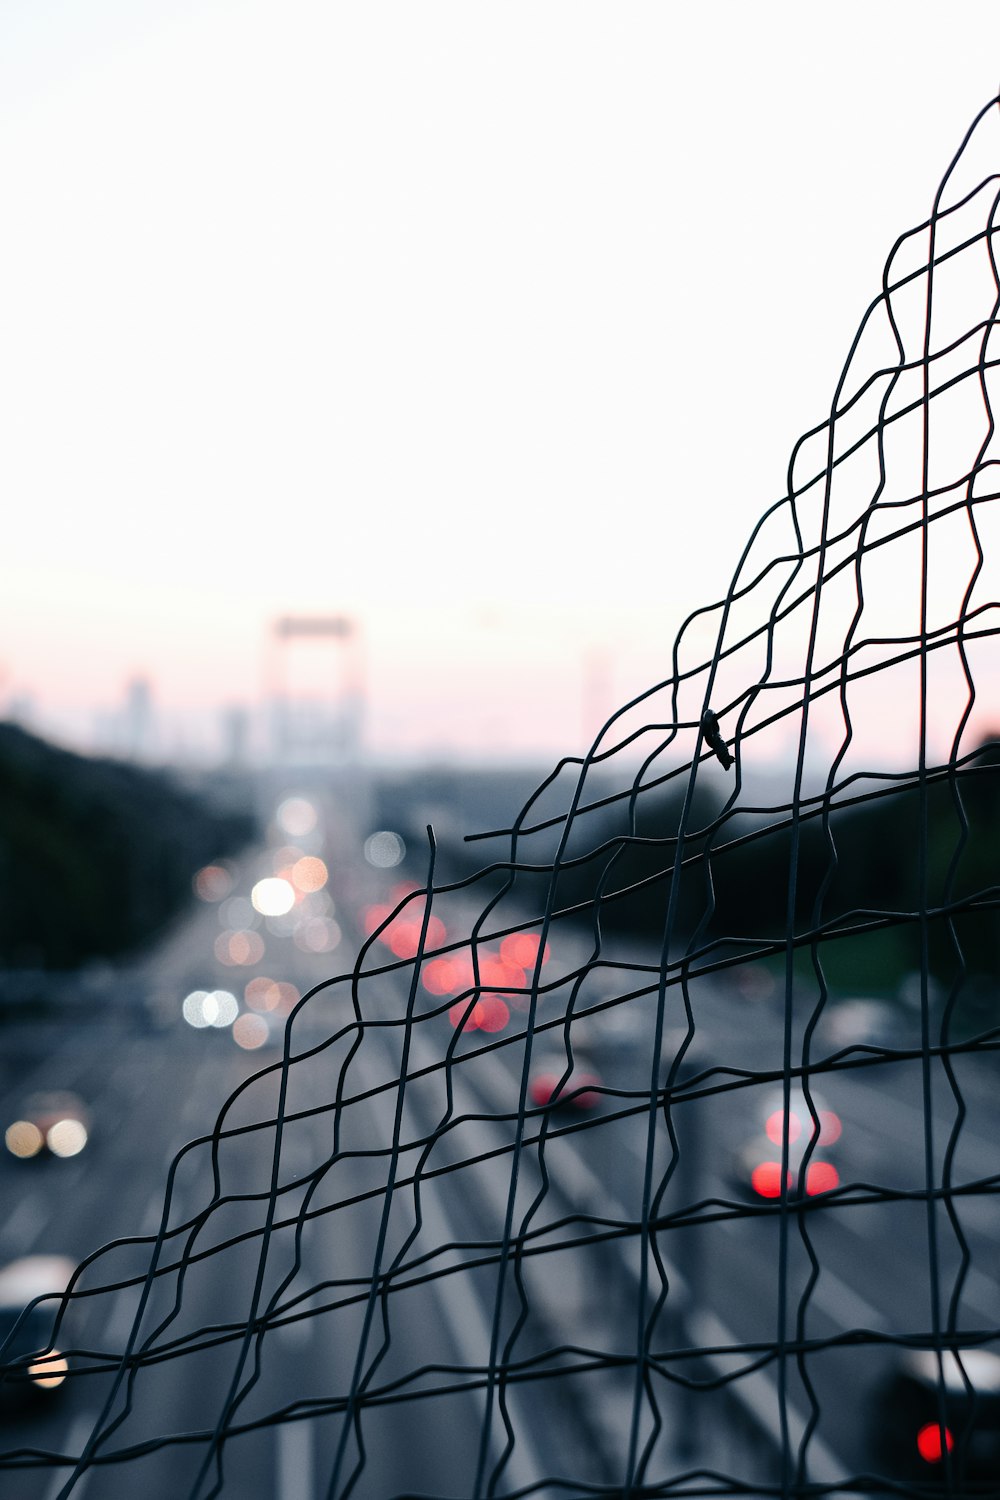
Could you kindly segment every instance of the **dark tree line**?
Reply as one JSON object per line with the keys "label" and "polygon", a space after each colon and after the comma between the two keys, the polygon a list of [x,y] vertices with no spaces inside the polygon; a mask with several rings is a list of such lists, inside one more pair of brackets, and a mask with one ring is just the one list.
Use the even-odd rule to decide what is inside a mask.
{"label": "dark tree line", "polygon": [[[962,768],[928,781],[925,806],[911,778],[867,780],[851,789],[862,800],[823,816],[821,799],[804,803],[796,833],[789,813],[776,812],[767,818],[742,815],[718,823],[728,786],[719,775],[705,779],[697,791],[688,818],[676,904],[675,932],[682,941],[697,932],[705,941],[723,936],[783,942],[787,927],[793,844],[798,848],[793,927],[800,935],[825,924],[852,926],[898,915],[902,920],[890,926],[889,965],[894,981],[921,967],[920,928],[911,918],[921,905],[920,829],[926,817],[926,904],[932,909],[959,906],[952,929],[937,915],[927,924],[929,969],[946,985],[961,968],[955,940],[970,975],[1000,976],[1000,922],[989,904],[993,887],[1000,887],[1000,747],[989,739]],[[597,896],[602,937],[632,935],[650,943],[661,941],[675,870],[684,787],[679,778],[639,795],[631,809],[626,798],[583,815],[575,826],[557,882],[557,907],[581,907],[578,921],[592,927]],[[438,865],[438,881],[463,878],[490,861],[508,858],[508,839],[447,843]],[[405,873],[420,883],[424,878],[422,830],[407,822],[406,799],[397,793],[391,810],[416,852]],[[521,839],[517,857],[530,864],[551,861],[561,829],[557,828]],[[527,909],[539,909],[548,877],[519,874],[514,887]],[[506,809],[493,825],[510,824],[518,809],[510,784]],[[551,808],[544,800],[528,821],[539,821]],[[852,948],[837,940],[838,961],[848,952],[863,953]],[[441,803],[446,802],[446,788],[436,788]],[[550,798],[552,811],[566,804]],[[482,888],[496,889],[500,876]]]}
{"label": "dark tree line", "polygon": [[[1000,976],[1000,930],[991,901],[996,900],[1000,868],[1000,752],[990,740],[963,767],[939,776],[932,772],[924,793],[912,781],[869,780],[854,788],[864,800],[824,816],[807,808],[799,828],[794,925],[799,934],[831,924],[836,932],[889,918],[897,965],[904,971],[917,971],[922,967],[921,926],[913,917],[923,908],[930,913],[926,928],[928,969],[946,986],[964,968],[971,975]],[[746,820],[736,834],[758,835],[722,853],[712,862],[716,908],[712,930],[756,937],[784,934],[787,924],[793,838],[790,818],[762,827]]]}
{"label": "dark tree line", "polygon": [[250,817],[218,811],[165,774],[114,761],[85,758],[49,744],[10,724],[0,724],[0,968],[71,968],[93,958],[110,958],[136,949],[156,936],[191,898],[191,877],[200,866],[244,845],[253,834]]}

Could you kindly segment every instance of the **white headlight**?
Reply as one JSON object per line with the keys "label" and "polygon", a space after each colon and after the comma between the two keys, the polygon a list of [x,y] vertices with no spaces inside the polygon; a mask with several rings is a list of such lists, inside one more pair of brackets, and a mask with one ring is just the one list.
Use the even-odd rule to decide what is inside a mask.
{"label": "white headlight", "polygon": [[46,1139],[49,1150],[55,1155],[62,1158],[72,1157],[82,1151],[87,1142],[88,1136],[86,1128],[80,1120],[73,1118],[66,1118],[58,1121],[48,1129]]}

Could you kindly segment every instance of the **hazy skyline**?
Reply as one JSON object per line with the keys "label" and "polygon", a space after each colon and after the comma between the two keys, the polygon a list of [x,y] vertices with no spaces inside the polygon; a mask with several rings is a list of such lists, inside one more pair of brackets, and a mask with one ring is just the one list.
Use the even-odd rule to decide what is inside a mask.
{"label": "hazy skyline", "polygon": [[8,514],[0,611],[0,694],[6,703],[30,693],[42,726],[75,725],[123,701],[129,681],[147,677],[166,716],[259,702],[269,620],[289,612],[349,613],[363,633],[369,743],[376,752],[575,753],[602,713],[666,675],[673,635],[689,610],[722,594],[752,523],[782,492],[792,442],[824,417],[840,367],[895,236],[927,213],[936,183],[972,117],[996,89],[1000,17],[984,3],[943,12],[931,4],[739,6],[414,5],[34,3],[10,0],[0,16],[0,183],[4,201],[0,480]]}

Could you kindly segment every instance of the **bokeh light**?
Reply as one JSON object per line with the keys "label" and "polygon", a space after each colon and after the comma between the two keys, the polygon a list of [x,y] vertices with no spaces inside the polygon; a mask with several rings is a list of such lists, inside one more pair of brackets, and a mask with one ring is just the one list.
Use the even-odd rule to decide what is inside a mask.
{"label": "bokeh light", "polygon": [[[412,958],[419,952],[424,913],[419,905],[411,903],[379,935],[379,940],[387,945],[397,958]],[[447,932],[443,921],[433,913],[428,920],[424,947],[425,951],[439,948],[447,940]],[[384,909],[386,914],[393,908]]]}
{"label": "bokeh light", "polygon": [[224,866],[212,864],[204,867],[197,872],[193,879],[194,892],[202,900],[208,902],[221,901],[230,894],[233,886],[232,874]]}
{"label": "bokeh light", "polygon": [[431,994],[442,997],[450,994],[454,994],[470,986],[466,979],[466,966],[452,958],[436,958],[427,963],[422,969],[422,982],[425,989]]}
{"label": "bokeh light", "polygon": [[483,985],[490,988],[515,990],[523,988],[526,982],[526,976],[523,969],[515,963],[509,962],[500,956],[487,953],[482,956],[480,963],[480,978]]}
{"label": "bokeh light", "polygon": [[65,1118],[54,1123],[47,1131],[46,1142],[50,1151],[59,1158],[69,1158],[79,1154],[87,1144],[88,1134],[85,1126],[79,1119]]}
{"label": "bokeh light", "polygon": [[223,1028],[231,1025],[239,1013],[239,1006],[234,995],[227,991],[221,990],[206,991],[202,990],[194,990],[187,995],[182,1004],[182,1013],[184,1018],[191,1026],[199,1029],[209,1027]]}
{"label": "bokeh light", "polygon": [[287,982],[279,982],[279,1000],[278,1011],[282,1014],[288,1014],[299,1002],[301,998],[300,992],[295,985]]}
{"label": "bokeh light", "polygon": [[262,1015],[249,1012],[241,1015],[234,1022],[232,1028],[233,1039],[243,1050],[255,1050],[265,1044],[270,1036],[270,1026]]}
{"label": "bokeh light", "polygon": [[600,1104],[602,1096],[598,1090],[599,1080],[592,1074],[580,1074],[574,1077],[572,1074],[566,1086],[568,1102],[572,1107],[582,1111],[587,1111],[595,1108]]}
{"label": "bokeh light", "polygon": [[362,916],[363,928],[366,936],[372,936],[375,932],[389,916],[392,910],[390,905],[383,903],[371,904],[364,909]]}
{"label": "bokeh light", "polygon": [[364,842],[364,857],[374,868],[389,869],[399,865],[405,857],[405,844],[400,835],[389,830],[380,830],[369,836]]}
{"label": "bokeh light", "polygon": [[[456,954],[432,959],[423,966],[422,981],[425,989],[432,994],[442,996],[458,993],[472,988],[477,983],[471,955],[467,951]],[[511,992],[523,990],[526,984],[526,975],[521,967],[505,960],[495,953],[480,953],[478,982],[485,988],[507,992],[504,999],[518,1003],[524,998]],[[443,931],[438,938],[438,945],[445,940]],[[410,939],[415,947],[415,941],[410,933]]]}
{"label": "bokeh light", "polygon": [[475,1019],[480,1029],[489,1033],[496,1033],[502,1031],[508,1023],[510,1018],[510,1012],[506,1003],[497,996],[484,996],[477,1004],[473,1013]]}
{"label": "bokeh light", "polygon": [[267,976],[257,976],[247,982],[244,992],[244,1002],[250,1009],[260,1012],[275,1010],[279,1006],[281,998],[281,988],[277,982]]}
{"label": "bokeh light", "polygon": [[322,917],[314,917],[304,921],[297,926],[293,935],[293,941],[300,950],[307,953],[321,954],[333,952],[340,943],[342,935],[341,928],[336,921]]}
{"label": "bokeh light", "polygon": [[[401,958],[414,957],[418,951],[422,926],[423,902],[415,900],[401,910],[388,926],[384,926],[400,901],[409,893],[409,888],[401,888],[393,903],[376,903],[365,908],[362,914],[362,922],[366,936],[372,936],[378,931],[378,940],[386,944],[396,956]],[[427,951],[439,948],[447,941],[447,929],[441,918],[433,914],[429,917],[425,947]]]}
{"label": "bokeh light", "polygon": [[473,1004],[470,1012],[468,999],[459,1002],[449,1008],[449,1018],[453,1028],[468,1031],[481,1030],[491,1033],[501,1032],[509,1022],[510,1012],[506,1003],[497,996],[484,996]]}
{"label": "bokeh light", "polygon": [[929,1464],[940,1463],[945,1449],[950,1452],[954,1445],[954,1439],[950,1431],[946,1426],[943,1430],[938,1423],[928,1423],[920,1428],[917,1434],[917,1446],[920,1456]]}
{"label": "bokeh light", "polygon": [[328,878],[328,870],[324,861],[316,856],[305,855],[295,861],[291,868],[290,874],[291,882],[298,891],[305,893],[313,893],[319,891],[326,885]]}
{"label": "bokeh light", "polygon": [[67,1359],[58,1350],[53,1350],[50,1355],[31,1364],[28,1368],[28,1373],[35,1384],[44,1389],[55,1389],[65,1381],[69,1368]]}
{"label": "bokeh light", "polygon": [[532,1103],[540,1107],[544,1107],[549,1103],[558,1084],[558,1076],[551,1072],[544,1072],[537,1075],[532,1079],[529,1090],[529,1096]]}
{"label": "bokeh light", "polygon": [[[780,1109],[773,1112],[767,1119],[765,1127],[766,1134],[771,1141],[778,1145],[782,1144],[784,1115],[784,1111]],[[802,1130],[802,1126],[797,1114],[793,1111],[789,1117],[788,1139],[790,1143],[798,1140]]]}
{"label": "bokeh light", "polygon": [[831,1191],[838,1186],[840,1180],[838,1171],[832,1163],[824,1161],[814,1161],[809,1164],[806,1173],[806,1191],[809,1196],[815,1196],[819,1194]]}
{"label": "bokeh light", "polygon": [[233,994],[224,990],[216,990],[211,993],[211,997],[215,999],[216,1012],[211,1024],[219,1028],[231,1026],[239,1013],[238,1002]]}
{"label": "bokeh light", "polygon": [[214,953],[220,963],[233,966],[248,966],[261,962],[265,953],[265,943],[257,932],[249,931],[225,932],[217,937],[214,946]]}
{"label": "bokeh light", "polygon": [[475,1005],[470,1008],[468,1000],[462,1000],[449,1008],[449,1019],[453,1029],[478,1030],[478,1024],[474,1018]]}
{"label": "bokeh light", "polygon": [[298,989],[293,984],[272,979],[266,976],[256,976],[247,983],[244,992],[245,1003],[251,1010],[261,1013],[276,1012],[285,1016],[297,1005],[301,997]]}
{"label": "bokeh light", "polygon": [[743,965],[736,971],[734,976],[737,988],[742,998],[752,1002],[762,1002],[772,998],[777,988],[773,974],[761,963]]}
{"label": "bokeh light", "polygon": [[[781,1193],[781,1166],[779,1161],[765,1161],[756,1166],[751,1173],[751,1184],[754,1190],[759,1196],[769,1199],[779,1198]],[[792,1187],[791,1171],[787,1175],[788,1188]]]}
{"label": "bokeh light", "polygon": [[[536,963],[540,942],[539,935],[526,932],[510,933],[500,943],[500,955],[505,961],[518,966],[523,970],[533,969]],[[543,963],[548,962],[551,955],[550,943],[546,942],[542,958]]]}
{"label": "bokeh light", "polygon": [[303,837],[314,830],[318,821],[318,812],[314,805],[304,797],[296,795],[286,798],[279,804],[276,814],[276,822],[283,832],[292,838]]}
{"label": "bokeh light", "polygon": [[289,912],[295,902],[295,892],[290,882],[282,877],[267,877],[254,884],[251,893],[251,901],[255,909],[264,916],[280,916]]}
{"label": "bokeh light", "polygon": [[194,1028],[203,1028],[210,1024],[205,1014],[204,1003],[208,992],[201,990],[196,990],[189,993],[182,1002],[182,1015],[186,1022]]}
{"label": "bokeh light", "polygon": [[32,1121],[17,1120],[10,1125],[5,1132],[5,1143],[9,1152],[16,1157],[29,1160],[40,1152],[44,1144],[44,1138],[41,1131]]}

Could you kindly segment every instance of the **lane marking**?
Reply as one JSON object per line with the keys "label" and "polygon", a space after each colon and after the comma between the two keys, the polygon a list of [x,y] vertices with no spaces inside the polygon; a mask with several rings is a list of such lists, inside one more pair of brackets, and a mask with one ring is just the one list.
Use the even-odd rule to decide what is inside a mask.
{"label": "lane marking", "polygon": [[206,1112],[206,1097],[203,1093],[200,1086],[204,1070],[203,1066],[198,1072],[189,1092],[179,1118],[179,1123],[185,1128],[189,1127],[195,1116]]}
{"label": "lane marking", "polygon": [[[571,1147],[550,1178],[550,1188],[572,1206],[599,1213],[601,1217],[628,1222],[634,1219],[611,1191]],[[752,1415],[776,1452],[781,1452],[780,1402],[778,1388],[768,1371],[745,1371],[732,1386],[732,1399]],[[713,1314],[692,1306],[685,1280],[661,1252],[661,1258],[672,1289],[675,1305],[686,1307],[685,1320],[693,1343],[702,1347],[727,1346],[738,1348],[742,1341]],[[814,1432],[809,1441],[809,1474],[813,1483],[836,1484],[845,1471],[825,1442]],[[796,1406],[786,1398],[784,1406],[789,1437],[794,1448],[800,1442],[807,1424]],[[496,1112],[509,1108],[495,1087],[484,1088],[485,1077],[480,1074],[475,1084],[484,1102]],[[742,1355],[706,1355],[708,1364],[729,1374],[733,1365],[743,1360]],[[622,1274],[637,1281],[637,1271],[622,1255]],[[496,1075],[490,1075],[491,1085],[499,1081]]]}
{"label": "lane marking", "polygon": [[276,1433],[276,1500],[314,1500],[313,1425],[308,1419],[295,1422],[287,1422],[279,1426]]}
{"label": "lane marking", "polygon": [[[987,1327],[995,1323],[997,1317],[998,1289],[995,1283],[972,1263],[967,1269],[963,1283],[960,1306],[980,1315]],[[946,1305],[957,1277],[957,1269],[947,1285],[942,1277],[942,1302]]]}
{"label": "lane marking", "polygon": [[[313,1328],[312,1318],[304,1317],[299,1321],[279,1325],[274,1330],[274,1337],[283,1345],[299,1353],[311,1340]],[[314,1293],[295,1306],[294,1313],[311,1313],[315,1310],[317,1303],[316,1293]]]}
{"label": "lane marking", "polygon": [[36,1194],[23,1199],[7,1220],[0,1231],[0,1245],[5,1253],[16,1244],[19,1254],[27,1253],[36,1244],[45,1225],[53,1216],[54,1210],[43,1202]]}
{"label": "lane marking", "polygon": [[855,1327],[885,1331],[889,1325],[884,1315],[856,1292],[827,1267],[823,1265],[818,1279],[811,1293],[808,1305],[819,1307],[841,1332]]}
{"label": "lane marking", "polygon": [[[429,1289],[440,1307],[443,1320],[462,1363],[473,1369],[487,1365],[492,1333],[492,1322],[466,1273],[448,1277],[446,1286],[438,1281],[429,1282]],[[516,1434],[516,1440],[501,1472],[504,1489],[518,1490],[535,1484],[545,1471],[523,1412],[522,1399],[516,1389],[507,1387],[506,1407]],[[443,1245],[462,1239],[449,1220],[440,1199],[438,1185],[432,1182],[427,1184],[421,1198],[423,1229],[432,1244]],[[436,1054],[415,1025],[411,1035],[411,1066],[419,1068],[437,1060]],[[503,1420],[498,1411],[494,1410],[490,1436],[493,1464],[499,1460],[507,1441]],[[502,1211],[506,1210],[506,1185],[502,1185]],[[485,1406],[485,1398],[480,1392],[478,1398]],[[477,1123],[466,1121],[467,1127]]]}
{"label": "lane marking", "polygon": [[[97,1416],[95,1412],[79,1414],[70,1427],[66,1442],[66,1452],[71,1455],[75,1454],[74,1464],[80,1456],[92,1431]],[[57,1471],[48,1487],[44,1493],[43,1500],[57,1500],[70,1479],[64,1471]],[[93,1474],[93,1469],[89,1466],[77,1478],[72,1486],[71,1493],[75,1500],[81,1500]]]}
{"label": "lane marking", "polygon": [[[121,1355],[131,1333],[143,1289],[141,1285],[123,1289],[115,1297],[103,1331],[103,1346],[110,1355]],[[155,1191],[148,1203],[139,1231],[141,1235],[154,1239],[158,1232],[162,1215],[162,1194]],[[181,1199],[175,1190],[171,1203],[171,1223],[183,1223]]]}
{"label": "lane marking", "polygon": [[[140,1227],[140,1235],[155,1237],[159,1231],[162,1218],[166,1189],[166,1174],[165,1172],[162,1186],[155,1191],[148,1202]],[[172,1228],[185,1222],[183,1197],[175,1185],[171,1195],[168,1227]]]}
{"label": "lane marking", "polygon": [[[18,1083],[17,1091],[21,1096],[53,1087],[51,1080],[58,1077],[58,1088],[74,1090],[79,1086],[80,1080],[91,1070],[100,1066],[106,1055],[95,1043],[94,1051],[81,1051],[65,1045],[59,1050],[49,1053],[32,1067]],[[69,1059],[75,1061],[75,1066],[70,1066]]]}
{"label": "lane marking", "polygon": [[[857,1327],[875,1330],[888,1330],[889,1323],[883,1312],[877,1309],[826,1265],[822,1264],[819,1278],[810,1295],[808,1305],[819,1309],[841,1330]],[[735,1240],[737,1233],[737,1220],[720,1220],[715,1227],[722,1230],[727,1238]]]}
{"label": "lane marking", "polygon": [[[922,1141],[924,1130],[924,1109],[905,1099],[881,1095],[863,1082],[846,1076],[841,1084],[845,1098],[850,1098],[852,1117],[848,1121],[852,1130],[865,1134],[882,1147],[876,1159],[882,1163],[895,1153],[885,1143],[894,1142],[897,1148],[911,1149],[914,1137]],[[956,1154],[961,1172],[973,1178],[987,1177],[996,1172],[996,1154],[994,1145],[972,1129],[967,1118],[961,1127]],[[950,1137],[954,1121],[946,1117],[939,1108],[931,1112],[936,1154],[940,1157]],[[942,1081],[934,1102],[939,1105],[950,1097],[950,1089],[945,1093],[945,1085]],[[940,1173],[940,1160],[935,1167],[936,1178]]]}
{"label": "lane marking", "polygon": [[117,1357],[123,1353],[128,1339],[131,1334],[143,1288],[138,1286],[124,1289],[116,1295],[103,1335],[104,1350],[111,1356]]}

